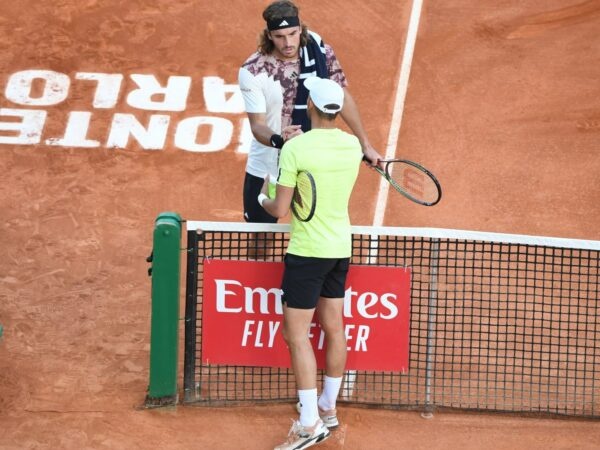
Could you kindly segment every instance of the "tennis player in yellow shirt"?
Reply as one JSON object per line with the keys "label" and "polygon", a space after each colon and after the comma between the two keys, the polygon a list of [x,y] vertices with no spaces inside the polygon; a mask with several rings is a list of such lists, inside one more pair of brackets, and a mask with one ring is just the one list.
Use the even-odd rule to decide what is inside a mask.
{"label": "tennis player in yellow shirt", "polygon": [[[346,341],[343,323],[343,309],[346,279],[351,255],[351,228],[348,210],[349,199],[357,177],[363,153],[358,139],[336,127],[336,119],[343,106],[345,91],[333,80],[311,77],[303,82],[309,91],[307,110],[313,129],[286,142],[281,151],[275,199],[268,198],[268,177],[257,200],[270,215],[279,218],[288,215],[299,171],[308,171],[314,178],[316,189],[316,209],[311,221],[303,222],[292,216],[290,240],[285,258],[285,269],[282,283],[283,319],[283,336],[289,348],[292,368],[295,375],[300,403],[300,416],[290,430],[287,440],[275,449],[303,449],[323,441],[331,435],[329,429],[337,426],[336,400],[341,386],[346,360]],[[325,335],[326,345],[326,371],[321,395],[317,396],[317,367],[314,353],[308,334],[315,309]]]}

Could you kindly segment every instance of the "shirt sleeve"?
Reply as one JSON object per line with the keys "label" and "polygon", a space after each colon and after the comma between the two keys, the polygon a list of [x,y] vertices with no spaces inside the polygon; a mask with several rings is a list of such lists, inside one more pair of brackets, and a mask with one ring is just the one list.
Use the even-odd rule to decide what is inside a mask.
{"label": "shirt sleeve", "polygon": [[292,188],[296,186],[297,170],[297,162],[292,148],[288,142],[281,150],[279,162],[279,174],[277,182],[281,185]]}
{"label": "shirt sleeve", "polygon": [[256,77],[249,72],[246,68],[242,67],[239,71],[238,78],[239,85],[245,105],[245,109],[247,113],[267,113],[266,100],[260,85],[257,81]]}
{"label": "shirt sleeve", "polygon": [[337,58],[332,47],[326,44],[325,45],[325,50],[326,62],[329,74],[329,78],[336,82],[342,87],[346,87],[348,84],[345,74],[338,59]]}

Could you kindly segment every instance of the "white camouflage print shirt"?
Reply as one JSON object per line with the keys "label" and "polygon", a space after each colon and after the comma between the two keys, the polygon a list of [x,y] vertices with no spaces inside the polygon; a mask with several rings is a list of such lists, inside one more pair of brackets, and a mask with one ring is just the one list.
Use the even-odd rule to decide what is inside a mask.
{"label": "white camouflage print shirt", "polygon": [[[271,55],[266,55],[256,52],[247,59],[239,70],[239,85],[244,99],[246,112],[255,113],[266,113],[267,125],[277,133],[290,124],[296,96],[297,82],[300,71],[300,60],[294,61],[282,61]],[[278,150],[271,147],[265,146],[253,139],[248,157],[246,171],[252,175],[263,178],[267,173],[277,175]],[[347,80],[339,62],[330,46],[325,43],[326,61],[330,79],[335,81],[343,87],[347,87]],[[320,42],[320,37],[314,33],[310,33]]]}

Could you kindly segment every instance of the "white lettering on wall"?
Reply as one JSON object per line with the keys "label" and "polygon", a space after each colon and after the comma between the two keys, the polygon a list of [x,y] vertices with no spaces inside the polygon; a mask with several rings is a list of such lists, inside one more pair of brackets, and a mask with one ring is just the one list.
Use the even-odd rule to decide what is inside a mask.
{"label": "white lettering on wall", "polygon": [[[352,287],[348,287],[345,292],[344,305],[344,316],[349,318],[353,317],[353,308],[355,308],[359,315],[365,318],[375,318],[379,317],[383,319],[394,319],[398,314],[398,306],[392,302],[398,299],[396,295],[389,293],[385,293],[380,297],[376,294],[371,292],[367,292],[360,294],[352,289]],[[388,312],[376,312],[374,311],[379,305]]]}
{"label": "white lettering on wall", "polygon": [[[281,323],[274,321],[268,321],[268,324],[264,321],[246,320],[244,326],[242,337],[241,346],[244,347],[248,346],[250,337],[254,335],[255,337],[253,346],[256,348],[263,348],[265,343],[268,348],[273,348],[276,335]],[[263,328],[268,334],[267,339],[263,339]]]}
{"label": "white lettering on wall", "polygon": [[258,296],[259,310],[261,314],[269,314],[271,309],[269,307],[269,295],[272,295],[272,302],[275,306],[275,314],[282,314],[283,312],[281,299],[282,293],[281,289],[276,288],[272,288],[268,290],[259,287],[255,288],[244,287],[245,295],[245,311],[249,313],[254,313],[254,306],[255,294]]}
{"label": "white lettering on wall", "polygon": [[[243,311],[248,314],[282,314],[282,289],[272,287],[268,289],[264,287],[248,287],[235,280],[220,280],[215,280],[217,290],[216,295],[217,311],[238,313]],[[378,319],[391,320],[398,316],[399,311],[398,307],[394,302],[398,297],[392,293],[384,293],[380,296],[372,292],[359,293],[350,287],[345,292],[343,316],[347,318],[353,318],[352,312],[355,307],[357,314],[366,319]],[[225,307],[226,300],[224,296],[228,296],[230,301],[241,306],[238,308],[229,308]],[[228,285],[240,287],[235,291],[229,291],[225,289]]]}
{"label": "white lettering on wall", "polygon": [[216,288],[216,308],[218,312],[233,313],[237,313],[242,311],[242,307],[236,308],[227,306],[228,297],[236,297],[235,291],[226,290],[228,286],[243,286],[240,282],[233,280],[215,280]]}
{"label": "white lettering on wall", "polygon": [[381,302],[382,306],[388,310],[390,314],[381,314],[381,319],[391,319],[395,318],[398,314],[398,306],[392,302],[397,300],[397,296],[390,293],[386,293],[381,296]]}

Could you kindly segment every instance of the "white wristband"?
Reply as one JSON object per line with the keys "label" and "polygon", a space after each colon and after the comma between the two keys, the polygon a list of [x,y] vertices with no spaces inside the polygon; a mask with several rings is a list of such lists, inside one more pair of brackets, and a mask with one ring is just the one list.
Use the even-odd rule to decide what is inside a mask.
{"label": "white wristband", "polygon": [[270,197],[268,197],[268,196],[263,193],[260,193],[257,198],[258,202],[261,206],[263,206],[263,202]]}

